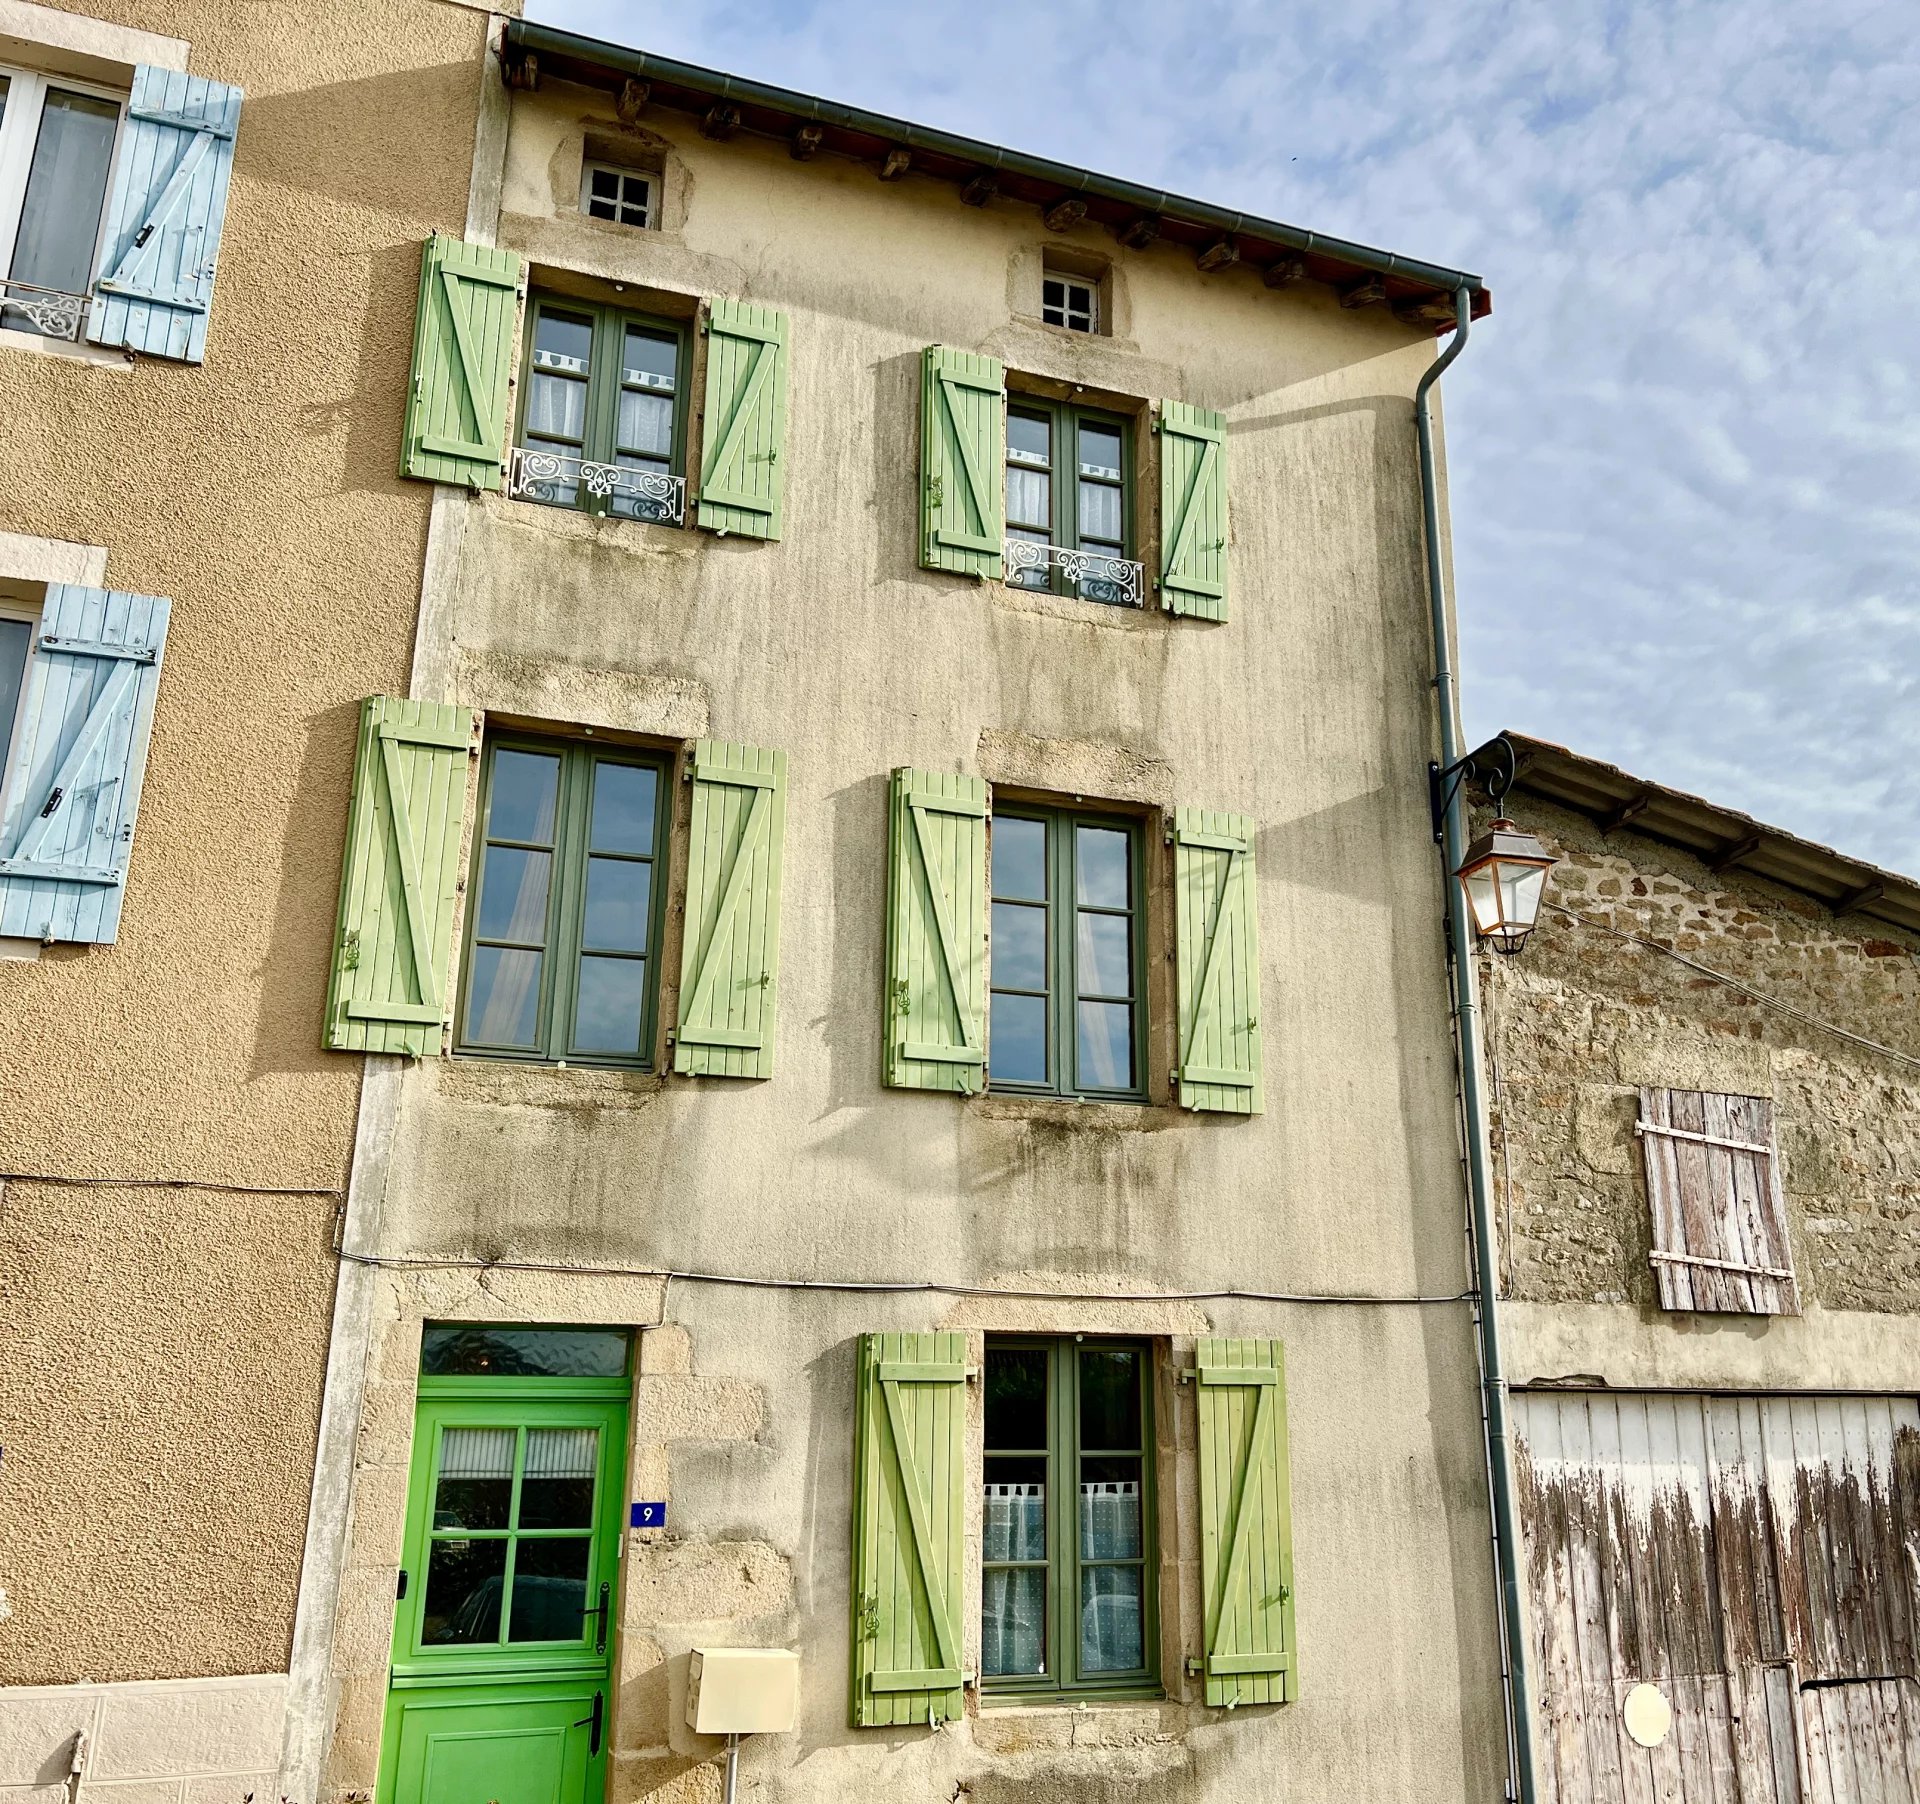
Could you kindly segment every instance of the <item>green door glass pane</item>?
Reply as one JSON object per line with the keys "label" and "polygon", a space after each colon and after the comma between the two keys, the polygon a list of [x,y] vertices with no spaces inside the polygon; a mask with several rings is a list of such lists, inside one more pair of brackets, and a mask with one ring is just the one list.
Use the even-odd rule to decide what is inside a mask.
{"label": "green door glass pane", "polygon": [[454,1537],[434,1540],[429,1556],[427,1586],[421,1638],[426,1647],[498,1642],[508,1541],[503,1537],[478,1539]]}
{"label": "green door glass pane", "polygon": [[590,1529],[600,1450],[598,1431],[592,1428],[534,1428],[529,1430],[517,1526],[524,1529]]}
{"label": "green door glass pane", "polygon": [[435,1531],[506,1529],[510,1524],[516,1434],[512,1428],[448,1428],[444,1433],[432,1524]]}
{"label": "green door glass pane", "polygon": [[584,1632],[591,1543],[587,1536],[521,1541],[517,1543],[509,1639],[513,1642],[580,1642]]}

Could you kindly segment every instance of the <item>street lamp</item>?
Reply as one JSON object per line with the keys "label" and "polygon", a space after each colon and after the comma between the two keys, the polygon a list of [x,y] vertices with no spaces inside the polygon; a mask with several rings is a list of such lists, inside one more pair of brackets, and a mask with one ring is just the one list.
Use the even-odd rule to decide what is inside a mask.
{"label": "street lamp", "polygon": [[[1536,837],[1502,814],[1469,845],[1453,876],[1461,884],[1477,933],[1500,954],[1518,954],[1538,921],[1547,875],[1557,860]],[[1502,735],[1480,753],[1470,754],[1445,771],[1432,766],[1436,829],[1465,777],[1482,776],[1496,809],[1501,805],[1517,774],[1513,745]],[[1495,754],[1490,761],[1477,763],[1487,753]]]}

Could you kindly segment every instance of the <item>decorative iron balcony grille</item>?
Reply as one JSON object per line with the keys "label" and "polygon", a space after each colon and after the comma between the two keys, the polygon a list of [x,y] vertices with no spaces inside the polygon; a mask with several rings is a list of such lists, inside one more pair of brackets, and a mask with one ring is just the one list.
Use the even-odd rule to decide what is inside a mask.
{"label": "decorative iron balcony grille", "polygon": [[1143,606],[1145,589],[1144,569],[1142,563],[1109,554],[1010,538],[1004,543],[1006,580],[1010,585],[1023,586],[1020,579],[1030,572],[1048,572],[1057,568],[1072,591],[1085,599],[1116,605]]}
{"label": "decorative iron balcony grille", "polygon": [[675,525],[684,523],[685,481],[683,477],[584,459],[577,455],[515,446],[511,455],[507,483],[508,496],[558,506],[587,507],[604,500],[607,512],[622,517]]}
{"label": "decorative iron balcony grille", "polygon": [[78,340],[89,303],[88,295],[58,290],[10,278],[0,277],[0,327],[33,331],[46,336],[73,341]]}

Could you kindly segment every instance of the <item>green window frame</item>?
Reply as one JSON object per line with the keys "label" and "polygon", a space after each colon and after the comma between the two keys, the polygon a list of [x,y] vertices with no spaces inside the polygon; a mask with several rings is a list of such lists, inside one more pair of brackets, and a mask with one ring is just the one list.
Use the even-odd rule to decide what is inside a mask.
{"label": "green window frame", "polygon": [[982,1524],[981,1685],[1011,1701],[1041,1693],[1156,1695],[1159,1690],[1157,1543],[1152,1400],[1154,1343],[1140,1340],[989,1335],[985,1348]]}
{"label": "green window frame", "polygon": [[1147,1020],[1145,998],[1145,823],[1129,816],[1010,805],[996,806],[990,826],[990,877],[988,1082],[994,1091],[1120,1101],[1146,1100]]}
{"label": "green window frame", "polygon": [[514,458],[507,492],[517,498],[617,517],[673,525],[684,523],[687,422],[691,386],[688,326],[683,322],[558,295],[536,294],[529,302]]}
{"label": "green window frame", "polygon": [[499,733],[484,743],[455,1046],[463,1055],[651,1068],[654,1054],[672,773],[670,761],[636,748]]}
{"label": "green window frame", "polygon": [[1005,463],[1005,525],[1008,586],[1072,595],[1109,605],[1143,606],[1144,586],[1135,548],[1133,420],[1110,412],[1021,395],[1008,397]]}

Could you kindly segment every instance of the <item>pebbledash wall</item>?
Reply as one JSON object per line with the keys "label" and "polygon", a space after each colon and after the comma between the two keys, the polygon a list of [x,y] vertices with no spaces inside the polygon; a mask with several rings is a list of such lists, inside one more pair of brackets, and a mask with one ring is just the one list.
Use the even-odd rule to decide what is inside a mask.
{"label": "pebbledash wall", "polygon": [[[1517,789],[1507,811],[1560,855],[1540,926],[1518,959],[1484,958],[1509,1329],[1517,1383],[1585,1375],[1626,1387],[1913,1391],[1920,1381],[1920,1049],[1920,936],[1731,868],[1716,872],[1690,853],[1624,828],[1607,835],[1592,819]],[[1641,1085],[1770,1098],[1803,1315],[1668,1314],[1657,1307],[1645,1165],[1634,1128]],[[1888,1057],[1768,1007],[1706,973],[1713,972],[1905,1057]],[[1623,934],[1681,954],[1691,967]]]}
{"label": "pebbledash wall", "polygon": [[[745,137],[709,143],[687,116],[654,109],[623,126],[609,94],[551,80],[510,97],[500,215],[469,234],[524,253],[536,283],[685,314],[713,293],[779,308],[790,317],[784,527],[777,543],[612,520],[487,494],[438,489],[412,694],[518,724],[678,748],[703,735],[778,748],[789,758],[774,1070],[756,1082],[465,1059],[369,1057],[295,1692],[322,1736],[282,1777],[298,1796],[365,1797],[376,1783],[423,1322],[626,1323],[640,1338],[630,1496],[668,1500],[668,1528],[629,1533],[619,1578],[610,1796],[620,1801],[717,1797],[716,1744],[683,1726],[688,1649],[722,1642],[796,1647],[803,1662],[800,1729],[747,1745],[745,1782],[766,1800],[898,1798],[1244,1800],[1345,1796],[1434,1801],[1498,1795],[1504,1764],[1485,1499],[1439,899],[1423,778],[1434,736],[1411,402],[1432,338],[1311,283],[1274,293],[1245,272],[1214,281],[1171,246],[1125,253],[1089,226],[1050,236],[1030,206],[959,206],[954,188]],[[849,1556],[858,1337],[936,1330],[1036,1330],[1155,1336],[1165,1701],[1089,1707],[981,1707],[940,1728],[849,1728]],[[1139,809],[1148,820],[1153,1099],[1137,1106],[883,1089],[889,773],[899,766],[983,776],[1001,792],[1081,796]],[[933,342],[988,354],[1054,391],[1180,398],[1225,410],[1232,461],[1232,618],[1210,626],[921,570],[917,562],[921,357]],[[1283,1340],[1290,1421],[1300,1697],[1287,1706],[1209,1710],[1183,1662],[1200,1653],[1193,1397],[1174,1377],[1205,1333]],[[1158,832],[1174,804],[1243,811],[1257,823],[1265,1113],[1190,1115],[1168,1104],[1171,936]],[[665,175],[665,223],[643,233],[583,219],[577,203],[588,136]],[[1036,318],[1042,255],[1061,248],[1110,264],[1111,336],[1071,337]],[[726,1288],[660,1272],[1016,1288],[1032,1298]],[[1431,1304],[1157,1299],[1234,1288]],[[978,1669],[978,1531],[969,1536],[965,1666]],[[678,915],[668,926],[661,1021],[673,1021]],[[674,909],[687,850],[684,792],[675,815]]]}
{"label": "pebbledash wall", "polygon": [[277,1759],[336,1267],[330,1248],[352,1144],[360,1072],[316,1045],[358,697],[405,681],[430,497],[397,479],[389,424],[404,400],[420,238],[464,222],[487,14],[438,0],[384,6],[375,32],[363,6],[305,5],[294,30],[273,10],[197,0],[92,0],[68,10],[0,0],[0,64],[127,89],[137,65],[191,72],[244,90],[204,363],[0,334],[0,577],[31,604],[49,581],[167,595],[173,606],[117,943],[0,946],[0,1631],[0,1797],[64,1786],[76,1731],[89,1735],[88,1794],[106,1798],[126,1779],[146,1798],[210,1774],[208,1799],[266,1787]]}

